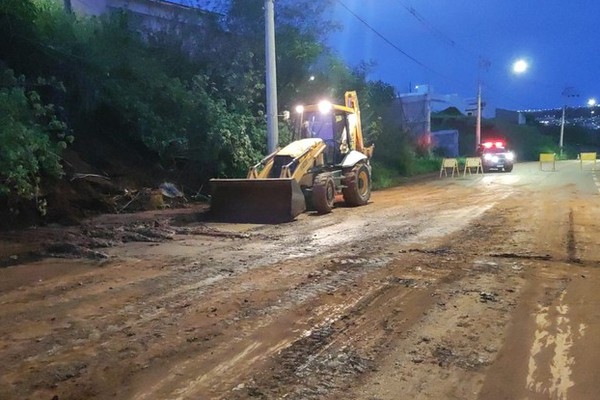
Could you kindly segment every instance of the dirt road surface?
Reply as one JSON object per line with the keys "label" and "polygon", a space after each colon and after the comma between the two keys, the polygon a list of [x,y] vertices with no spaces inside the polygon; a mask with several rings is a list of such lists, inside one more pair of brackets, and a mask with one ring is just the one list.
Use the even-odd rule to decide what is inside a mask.
{"label": "dirt road surface", "polygon": [[556,172],[540,171],[537,164],[517,164],[513,172],[419,181],[373,194],[371,204],[358,208],[337,208],[327,216],[303,214],[294,222],[278,225],[239,225],[199,222],[196,208],[126,215],[101,216],[78,227],[46,227],[0,235],[0,399],[340,399],[386,400],[391,399],[598,399],[600,395],[600,223],[598,173],[573,161],[558,163]]}

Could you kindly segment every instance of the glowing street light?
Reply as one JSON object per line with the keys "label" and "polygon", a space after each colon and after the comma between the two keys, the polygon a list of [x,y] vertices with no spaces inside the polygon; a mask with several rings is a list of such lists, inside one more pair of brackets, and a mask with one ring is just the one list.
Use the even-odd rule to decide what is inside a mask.
{"label": "glowing street light", "polygon": [[527,61],[523,59],[519,59],[513,63],[513,72],[516,74],[521,74],[527,71],[529,65]]}
{"label": "glowing street light", "polygon": [[595,113],[595,108],[598,104],[595,98],[589,98],[587,102],[588,107],[592,110],[590,111],[591,115],[594,115]]}

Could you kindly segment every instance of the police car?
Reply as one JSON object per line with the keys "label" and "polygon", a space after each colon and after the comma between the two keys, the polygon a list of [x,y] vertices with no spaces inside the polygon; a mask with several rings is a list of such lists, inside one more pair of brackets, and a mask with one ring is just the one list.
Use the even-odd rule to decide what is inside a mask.
{"label": "police car", "polygon": [[481,158],[483,171],[488,172],[492,170],[510,172],[513,168],[515,157],[514,153],[506,148],[506,143],[503,141],[497,140],[499,141],[488,141],[481,143],[477,151],[477,155]]}

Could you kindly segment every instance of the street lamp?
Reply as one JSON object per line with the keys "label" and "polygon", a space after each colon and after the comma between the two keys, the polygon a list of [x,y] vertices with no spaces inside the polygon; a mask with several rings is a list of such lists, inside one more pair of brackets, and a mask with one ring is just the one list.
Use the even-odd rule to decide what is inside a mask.
{"label": "street lamp", "polygon": [[590,98],[589,100],[588,98],[587,104],[591,111],[590,110],[590,114],[593,116],[595,114],[595,110],[593,109],[597,106],[597,102],[595,98]]}
{"label": "street lamp", "polygon": [[[481,71],[483,70],[488,71],[491,64],[490,61],[480,56],[479,61],[478,79],[477,102],[477,109],[476,132],[476,149],[479,148],[481,141],[481,134],[482,112],[483,103],[482,102],[482,86]],[[529,67],[529,63],[524,59],[519,59],[513,63],[512,71],[516,74],[521,74],[526,72]]]}
{"label": "street lamp", "polygon": [[521,74],[527,71],[529,65],[527,61],[523,59],[519,59],[513,63],[513,72],[516,74]]}
{"label": "street lamp", "polygon": [[482,109],[482,88],[481,71],[484,70],[487,72],[491,64],[490,61],[480,56],[479,60],[478,71],[478,80],[477,103],[477,109],[476,132],[476,151],[479,147],[481,142],[481,131]]}

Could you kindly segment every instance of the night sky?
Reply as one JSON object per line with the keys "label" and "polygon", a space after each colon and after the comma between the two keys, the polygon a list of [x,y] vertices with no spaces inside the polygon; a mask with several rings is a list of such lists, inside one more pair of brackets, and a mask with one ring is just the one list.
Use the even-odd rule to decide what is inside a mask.
{"label": "night sky", "polygon": [[[430,84],[436,93],[457,95],[467,98],[476,96],[479,71],[481,76],[483,97],[488,104],[486,114],[493,112],[493,108],[525,109],[558,108],[564,103],[570,106],[584,106],[589,98],[600,99],[600,2],[589,0],[454,0],[337,0],[331,17],[343,25],[342,30],[331,35],[329,42],[351,65],[356,65],[362,60],[371,60],[376,63],[369,78],[383,80],[395,86],[398,92],[407,93],[410,85]],[[529,61],[529,68],[522,76],[512,73],[512,63],[520,57]],[[479,58],[489,61],[489,68],[479,68]],[[563,97],[562,92],[568,87],[575,88],[568,93],[580,96]],[[369,28],[347,10],[344,5],[370,26]]]}

